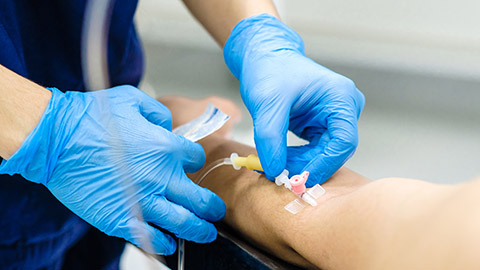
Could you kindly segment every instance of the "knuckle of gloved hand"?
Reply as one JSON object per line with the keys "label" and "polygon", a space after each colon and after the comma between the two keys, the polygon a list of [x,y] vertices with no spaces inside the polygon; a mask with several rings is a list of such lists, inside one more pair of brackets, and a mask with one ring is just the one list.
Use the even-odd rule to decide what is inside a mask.
{"label": "knuckle of gloved hand", "polygon": [[126,94],[131,98],[137,103],[140,104],[144,102],[145,102],[146,99],[150,99],[151,97],[138,88],[134,86],[130,85],[126,85],[124,86],[125,88]]}
{"label": "knuckle of gloved hand", "polygon": [[162,126],[167,127],[170,129],[172,129],[172,124],[173,126],[172,119],[172,115],[169,109],[165,107],[165,109],[161,112],[163,117],[164,117],[163,121],[164,125]]}
{"label": "knuckle of gloved hand", "polygon": [[209,216],[210,213],[215,209],[216,205],[215,206],[215,201],[211,195],[210,194],[204,195],[206,194],[199,194],[199,199],[196,206],[195,205],[195,209],[198,214],[203,217]]}
{"label": "knuckle of gloved hand", "polygon": [[173,123],[171,118],[166,118],[164,121],[164,123],[162,125],[163,128],[169,130],[167,131],[171,131],[173,126]]}
{"label": "knuckle of gloved hand", "polygon": [[340,75],[337,80],[338,80],[337,83],[342,87],[346,89],[355,90],[356,90],[356,86],[354,82],[354,81],[349,78],[342,75]]}
{"label": "knuckle of gloved hand", "polygon": [[191,213],[186,209],[182,207],[179,207],[176,212],[175,221],[177,226],[187,224],[192,221],[190,221]]}
{"label": "knuckle of gloved hand", "polygon": [[205,153],[201,145],[197,143],[191,141],[182,136],[176,136],[176,142],[170,146],[170,153],[174,156],[179,160],[188,161],[192,162],[196,164],[200,164],[199,166],[203,165],[206,159]]}
{"label": "knuckle of gloved hand", "polygon": [[358,90],[354,82],[354,81],[349,78],[339,74],[335,74],[330,78],[329,85],[338,91],[340,92],[338,93],[350,94],[350,95],[358,91]]}
{"label": "knuckle of gloved hand", "polygon": [[139,103],[138,92],[140,90],[133,86],[129,85],[121,85],[109,89],[109,91],[111,91],[108,95],[109,98],[119,99],[118,100],[117,102],[128,103]]}
{"label": "knuckle of gloved hand", "polygon": [[194,152],[193,159],[195,161],[196,167],[193,169],[196,171],[202,168],[206,161],[206,155],[203,148],[198,144],[198,150]]}
{"label": "knuckle of gloved hand", "polygon": [[172,114],[170,110],[164,105],[160,103],[162,106],[163,110],[162,111],[163,116],[164,114],[165,119],[168,119],[171,123],[172,119]]}
{"label": "knuckle of gloved hand", "polygon": [[110,236],[112,236],[122,238],[130,242],[135,244],[137,236],[139,233],[139,228],[133,224],[134,223],[130,220],[124,220],[114,225],[112,229],[107,231],[101,230],[105,233]]}
{"label": "knuckle of gloved hand", "polygon": [[192,162],[201,166],[205,163],[206,157],[205,153],[203,148],[199,143],[193,142],[185,138],[184,137],[182,142],[183,146],[182,147],[184,155],[184,158],[190,161],[194,161]]}
{"label": "knuckle of gloved hand", "polygon": [[174,225],[177,229],[175,233],[177,236],[191,240],[194,234],[195,234],[195,230],[200,224],[199,225],[200,220],[196,218],[192,218],[192,213],[191,213],[187,210],[181,207],[182,211],[177,211],[177,215],[175,219],[175,223]]}
{"label": "knuckle of gloved hand", "polygon": [[355,135],[351,133],[348,133],[344,135],[337,138],[337,142],[341,149],[343,149],[347,152],[351,152],[355,150],[357,148],[358,144],[358,136]]}
{"label": "knuckle of gloved hand", "polygon": [[263,140],[274,140],[280,137],[280,131],[275,129],[273,126],[266,124],[268,123],[263,123],[263,120],[257,122],[255,126],[255,130],[256,138]]}
{"label": "knuckle of gloved hand", "polygon": [[359,113],[363,110],[366,101],[365,96],[361,91],[357,89],[358,96],[357,100],[357,103],[359,110],[358,114]]}
{"label": "knuckle of gloved hand", "polygon": [[131,85],[123,85],[118,87],[120,91],[124,92],[124,94],[129,95],[137,95],[140,90],[137,88]]}
{"label": "knuckle of gloved hand", "polygon": [[152,194],[149,194],[140,200],[139,203],[141,205],[141,209],[142,213],[145,217],[150,217],[155,216],[157,212],[161,212],[162,211],[155,210],[159,208],[163,209],[163,205],[158,205],[155,200],[156,195]]}
{"label": "knuckle of gloved hand", "polygon": [[356,108],[359,112],[355,113],[358,114],[362,111],[365,103],[365,97],[361,91],[357,88],[354,82],[350,79],[339,74],[334,80],[329,83],[334,86],[335,92],[334,90],[335,95],[334,96],[337,101],[341,103],[347,103],[342,105],[349,107]]}
{"label": "knuckle of gloved hand", "polygon": [[170,135],[170,139],[167,145],[166,144],[167,152],[169,153],[173,156],[177,158],[181,158],[184,152],[184,146],[186,138],[183,137],[172,133],[167,134]]}
{"label": "knuckle of gloved hand", "polygon": [[172,115],[170,111],[168,110],[164,111],[162,113],[164,117],[164,120],[167,125],[168,123],[171,128],[172,124]]}
{"label": "knuckle of gloved hand", "polygon": [[198,187],[198,189],[194,196],[196,197],[194,208],[194,212],[200,217],[212,221],[216,221],[223,218],[225,211],[226,207],[223,201],[216,195],[212,192],[202,187]]}

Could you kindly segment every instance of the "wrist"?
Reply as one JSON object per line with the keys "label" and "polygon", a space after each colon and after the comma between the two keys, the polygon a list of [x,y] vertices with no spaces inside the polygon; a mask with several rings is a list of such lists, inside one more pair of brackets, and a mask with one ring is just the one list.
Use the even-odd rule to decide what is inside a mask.
{"label": "wrist", "polygon": [[69,115],[74,108],[68,104],[69,102],[64,93],[54,88],[48,90],[51,97],[39,120],[37,125],[31,131],[22,142],[21,145],[9,159],[2,162],[0,166],[0,173],[5,174],[20,174],[26,179],[33,182],[46,185],[60,153],[63,145],[67,137],[65,132],[72,123],[67,119]]}
{"label": "wrist", "polygon": [[244,61],[246,57],[252,58],[257,54],[265,54],[281,50],[288,50],[297,52],[304,55],[304,46],[303,41],[299,35],[292,29],[273,16],[265,13],[258,15],[252,16],[244,19],[237,24],[232,31],[225,45],[223,50],[225,62],[233,74],[238,78],[240,77]]}
{"label": "wrist", "polygon": [[16,114],[10,115],[7,117],[15,121],[9,121],[10,124],[4,126],[5,130],[2,132],[1,141],[6,142],[3,146],[1,156],[7,160],[19,149],[28,136],[38,124],[50,100],[52,95],[50,91],[41,91],[29,99],[32,103],[22,105],[25,110]]}
{"label": "wrist", "polygon": [[5,159],[9,159],[19,148],[25,139],[38,123],[51,97],[51,92],[31,81],[20,76],[14,72],[0,65],[0,80],[3,84],[0,88],[0,156]]}

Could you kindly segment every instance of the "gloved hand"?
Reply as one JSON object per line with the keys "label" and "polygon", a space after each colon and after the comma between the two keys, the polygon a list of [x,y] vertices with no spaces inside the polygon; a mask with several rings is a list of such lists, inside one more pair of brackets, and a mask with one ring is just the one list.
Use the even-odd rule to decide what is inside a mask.
{"label": "gloved hand", "polygon": [[51,89],[53,96],[39,123],[12,157],[0,165],[0,173],[21,174],[28,180],[45,185],[60,201],[76,214],[108,235],[124,238],[151,253],[170,254],[174,252],[176,244],[172,237],[163,233],[152,225],[168,230],[180,238],[202,243],[213,241],[216,237],[216,229],[209,221],[219,221],[225,214],[225,204],[218,196],[206,189],[198,186],[188,179],[184,172],[193,172],[202,167],[206,157],[201,146],[171,132],[171,115],[166,107],[134,87],[120,86],[111,89],[87,93],[73,92],[63,93],[56,89]]}
{"label": "gloved hand", "polygon": [[[351,80],[324,67],[305,57],[303,41],[298,34],[274,17],[267,14],[262,14],[241,20],[233,30],[224,48],[224,55],[227,66],[240,81],[242,98],[253,119],[255,142],[261,162],[266,174],[270,178],[281,173],[285,167],[293,174],[298,174],[305,170],[311,172],[307,185],[311,186],[317,183],[322,183],[341,167],[354,152],[358,143],[357,122],[364,105],[364,97]],[[298,136],[309,141],[309,145],[287,148],[286,134],[289,129]]]}

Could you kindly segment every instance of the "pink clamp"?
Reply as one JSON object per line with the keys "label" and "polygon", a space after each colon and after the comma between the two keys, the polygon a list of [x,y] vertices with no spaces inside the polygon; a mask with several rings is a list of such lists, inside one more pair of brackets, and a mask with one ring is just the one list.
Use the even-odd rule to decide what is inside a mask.
{"label": "pink clamp", "polygon": [[309,174],[309,172],[308,171],[304,171],[301,175],[296,175],[291,178],[290,179],[290,183],[292,187],[292,189],[291,189],[294,193],[298,195],[302,195],[306,191],[306,187],[305,184],[308,178]]}

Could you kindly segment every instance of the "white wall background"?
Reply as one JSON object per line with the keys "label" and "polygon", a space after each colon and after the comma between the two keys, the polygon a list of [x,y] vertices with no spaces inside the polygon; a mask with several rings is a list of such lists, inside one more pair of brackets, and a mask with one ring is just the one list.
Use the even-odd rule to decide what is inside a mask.
{"label": "white wall background", "polygon": [[[480,1],[476,0],[355,0],[284,0],[277,3],[282,17],[288,24],[299,32],[305,40],[307,52],[316,59],[348,63],[360,63],[364,66],[383,67],[392,69],[411,70],[439,75],[480,79]],[[188,13],[180,0],[141,0],[137,16],[140,32],[146,41],[160,41],[165,44],[178,44],[212,49],[216,49],[216,45],[213,41]]]}
{"label": "white wall background", "polygon": [[[390,176],[400,176],[424,179],[436,182],[449,183],[467,180],[479,175],[480,131],[480,15],[480,0],[401,0],[283,0],[277,1],[281,17],[301,34],[305,41],[307,53],[318,62],[353,79],[367,97],[367,103],[359,124],[360,145],[356,154],[346,165],[373,179]],[[147,66],[144,86],[150,85],[155,94],[181,94],[193,97],[198,97],[215,94],[231,98],[241,106],[237,83],[223,63],[221,51],[213,40],[206,32],[190,15],[180,0],[141,0],[137,16],[139,30],[146,46]],[[250,118],[245,110],[245,117],[238,130],[236,139],[253,144]]]}

